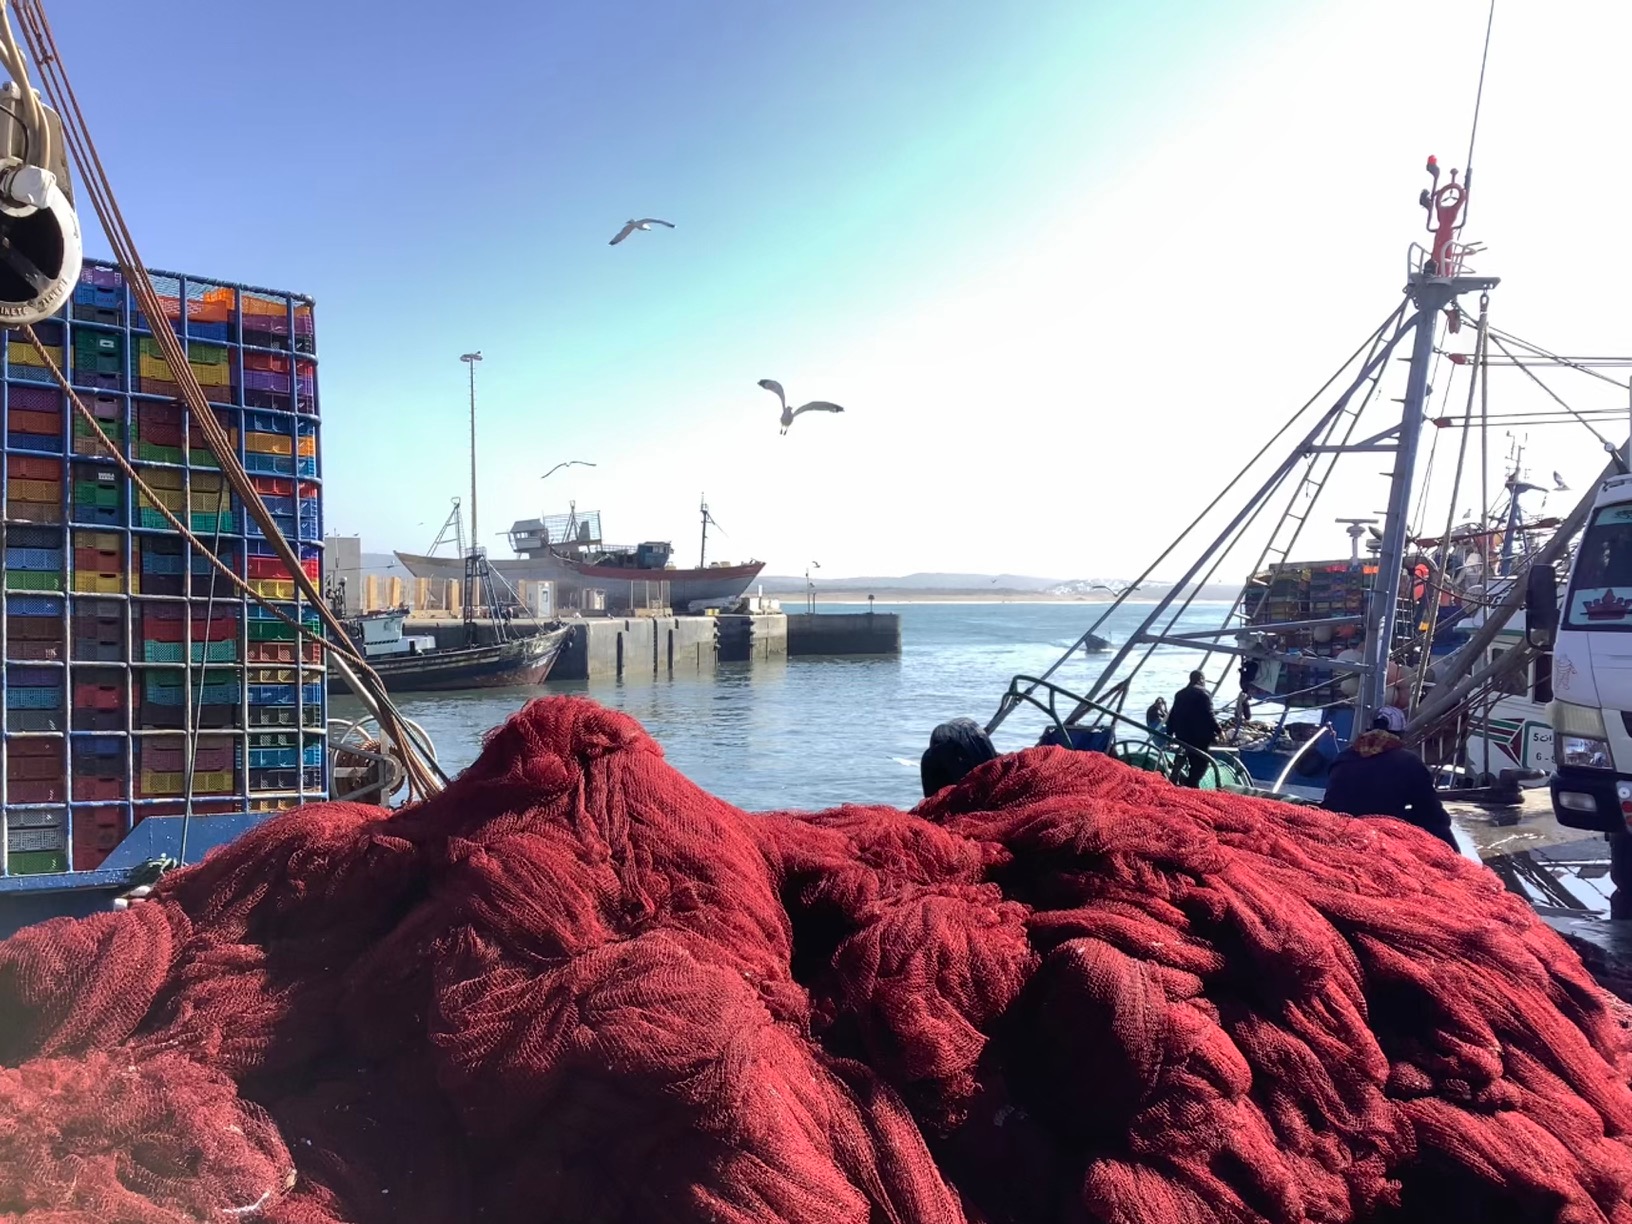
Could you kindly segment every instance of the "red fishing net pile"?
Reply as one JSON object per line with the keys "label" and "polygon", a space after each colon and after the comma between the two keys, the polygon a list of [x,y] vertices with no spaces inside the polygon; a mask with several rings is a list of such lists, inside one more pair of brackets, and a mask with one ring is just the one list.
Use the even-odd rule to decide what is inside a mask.
{"label": "red fishing net pile", "polygon": [[745,815],[674,773],[635,723],[586,701],[537,701],[493,737],[480,761],[437,800],[396,815],[350,805],[315,806],[280,817],[165,883],[133,910],[34,928],[0,945],[0,1218],[53,1224],[254,1219],[294,1224],[718,1221],[733,1224],[1301,1221],[1632,1221],[1632,1121],[1626,1010],[1594,986],[1573,954],[1490,876],[1411,827],[1174,788],[1101,757],[1045,748],[997,760],[912,813],[858,806],[814,815]]}

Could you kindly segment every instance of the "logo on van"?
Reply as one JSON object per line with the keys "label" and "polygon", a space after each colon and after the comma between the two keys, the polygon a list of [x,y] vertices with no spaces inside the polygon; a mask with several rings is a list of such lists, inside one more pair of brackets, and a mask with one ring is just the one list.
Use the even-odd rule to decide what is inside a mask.
{"label": "logo on van", "polygon": [[1582,607],[1583,614],[1587,620],[1624,620],[1632,610],[1632,599],[1624,599],[1616,596],[1612,589],[1608,589],[1598,599],[1585,602]]}

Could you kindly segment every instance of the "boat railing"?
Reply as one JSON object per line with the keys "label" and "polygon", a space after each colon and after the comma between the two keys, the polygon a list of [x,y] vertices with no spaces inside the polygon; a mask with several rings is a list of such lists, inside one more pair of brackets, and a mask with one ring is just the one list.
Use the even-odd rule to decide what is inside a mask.
{"label": "boat railing", "polygon": [[[1046,714],[1053,724],[1044,734],[1042,742],[1055,742],[1066,748],[1096,751],[1135,767],[1171,777],[1182,753],[1202,752],[1209,762],[1207,774],[1217,789],[1236,788],[1256,791],[1249,774],[1234,753],[1220,754],[1187,746],[1180,748],[1172,737],[1099,702],[1084,697],[1051,681],[1019,674],[1012,679],[1004,703],[1031,705]],[[1138,735],[1118,738],[1114,730],[1120,725],[1133,729]],[[1087,712],[1097,716],[1086,728],[1079,721]],[[1070,718],[1061,713],[1061,703],[1069,704]]]}

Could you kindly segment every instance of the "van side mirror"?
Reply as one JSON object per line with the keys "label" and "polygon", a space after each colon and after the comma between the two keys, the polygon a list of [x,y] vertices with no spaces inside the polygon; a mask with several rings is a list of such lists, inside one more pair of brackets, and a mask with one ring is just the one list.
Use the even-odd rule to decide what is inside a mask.
{"label": "van side mirror", "polygon": [[1552,647],[1559,624],[1558,581],[1555,565],[1549,563],[1545,565],[1532,565],[1527,573],[1525,609],[1526,613],[1526,638],[1529,645],[1537,650]]}

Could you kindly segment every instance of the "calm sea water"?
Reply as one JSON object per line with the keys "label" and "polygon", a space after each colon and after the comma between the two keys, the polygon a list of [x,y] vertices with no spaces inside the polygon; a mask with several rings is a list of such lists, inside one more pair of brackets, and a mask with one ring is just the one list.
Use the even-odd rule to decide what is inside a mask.
{"label": "calm sea water", "polygon": [[[1098,617],[1103,604],[881,604],[877,610],[901,614],[903,654],[892,658],[800,658],[771,663],[722,664],[711,674],[589,682],[554,682],[535,688],[401,696],[399,706],[430,733],[450,773],[475,760],[483,734],[541,692],[587,696],[636,717],[663,747],[669,760],[701,786],[746,809],[827,807],[843,802],[915,803],[920,797],[919,758],[935,725],[952,717],[970,716],[983,724],[994,712],[1012,676],[1041,673]],[[1136,718],[1158,694],[1171,699],[1199,655],[1163,647],[1146,667],[1125,708]],[[1034,743],[1046,716],[1022,709],[1010,717],[994,738],[1005,751]],[[1082,691],[1110,655],[1076,657],[1055,679],[1072,691]],[[1150,605],[1129,603],[1099,633],[1119,645],[1137,626]],[[1224,605],[1196,603],[1180,627],[1203,629],[1218,626]],[[350,699],[335,699],[332,714],[354,718],[360,708]],[[818,605],[818,611],[856,611]]]}

